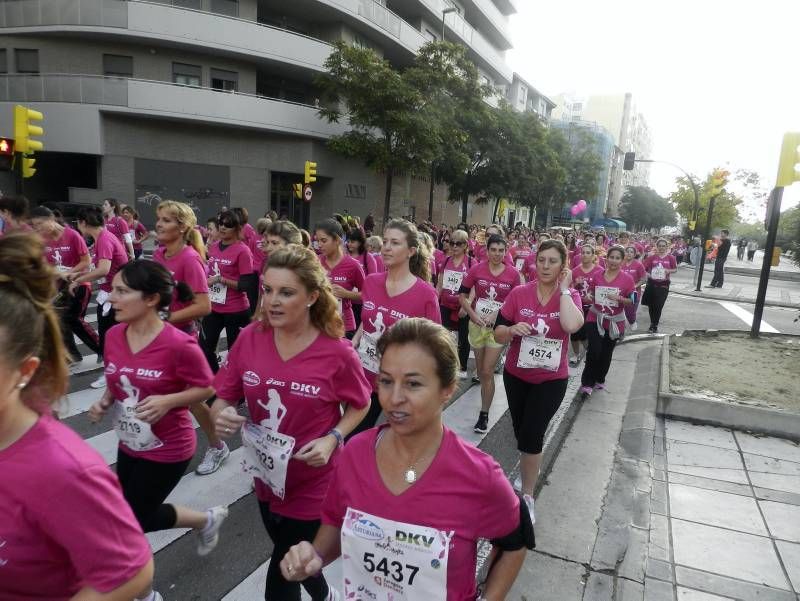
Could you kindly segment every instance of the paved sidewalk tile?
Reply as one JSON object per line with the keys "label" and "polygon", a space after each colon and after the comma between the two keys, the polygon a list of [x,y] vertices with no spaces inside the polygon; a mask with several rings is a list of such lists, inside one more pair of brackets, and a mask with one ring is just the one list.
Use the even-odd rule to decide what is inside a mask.
{"label": "paved sidewalk tile", "polygon": [[676,578],[679,585],[728,598],[735,599],[739,601],[797,601],[796,595],[788,590],[783,590],[711,573],[676,565]]}
{"label": "paved sidewalk tile", "polygon": [[800,543],[800,506],[768,501],[760,501],[759,503],[764,513],[770,532],[775,538]]}
{"label": "paved sidewalk tile", "polygon": [[716,427],[701,425],[675,420],[666,420],[666,438],[674,440],[694,443],[730,449],[736,451],[738,448],[731,431]]}
{"label": "paved sidewalk tile", "polygon": [[732,599],[729,597],[723,597],[682,587],[677,587],[677,597],[678,601],[722,601]]}
{"label": "paved sidewalk tile", "polygon": [[670,484],[669,488],[670,496],[670,508],[672,517],[764,536],[768,535],[767,531],[755,500],[744,496],[676,484]]}
{"label": "paved sidewalk tile", "polygon": [[759,436],[755,436],[751,434],[737,431],[735,435],[744,453],[756,454],[800,463],[800,445],[794,442],[788,440],[771,437]]}
{"label": "paved sidewalk tile", "polygon": [[747,478],[739,451],[667,439],[667,462],[669,471],[712,479],[721,480],[743,484],[747,484]]}
{"label": "paved sidewalk tile", "polygon": [[584,567],[578,564],[534,552],[528,552],[526,559],[513,587],[506,597],[509,601],[519,601],[523,599],[530,601],[580,601],[583,595],[584,585]]}
{"label": "paved sidewalk tile", "polygon": [[775,541],[779,552],[794,587],[796,591],[800,591],[800,544],[796,544],[782,541]]}

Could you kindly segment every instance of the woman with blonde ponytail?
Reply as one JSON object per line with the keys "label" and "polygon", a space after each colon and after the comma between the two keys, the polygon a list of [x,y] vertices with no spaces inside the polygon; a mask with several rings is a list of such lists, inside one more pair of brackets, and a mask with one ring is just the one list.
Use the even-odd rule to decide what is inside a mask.
{"label": "woman with blonde ponytail", "polygon": [[153,574],[152,550],[121,492],[116,476],[110,471],[103,458],[70,429],[53,419],[51,406],[67,392],[68,377],[65,354],[58,320],[50,304],[55,292],[55,273],[43,259],[44,246],[36,236],[25,234],[10,234],[0,239],[0,361],[0,540],[12,542],[3,548],[2,585],[3,598],[24,599],[127,601],[135,597],[155,598],[150,588]]}

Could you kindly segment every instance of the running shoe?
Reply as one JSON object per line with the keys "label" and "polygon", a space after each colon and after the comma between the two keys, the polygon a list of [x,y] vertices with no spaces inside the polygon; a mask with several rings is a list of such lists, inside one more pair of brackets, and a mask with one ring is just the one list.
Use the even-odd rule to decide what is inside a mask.
{"label": "running shoe", "polygon": [[105,375],[101,375],[94,381],[90,384],[90,387],[94,389],[98,389],[103,388],[106,386],[106,382]]}
{"label": "running shoe", "polygon": [[580,393],[587,397],[591,395],[593,391],[593,388],[588,386],[581,386],[579,390]]}
{"label": "running shoe", "polygon": [[230,451],[225,442],[222,442],[222,448],[219,449],[209,446],[202,461],[196,468],[195,473],[199,475],[208,475],[213,473],[219,469],[223,463],[230,455]]}
{"label": "running shoe", "polygon": [[520,474],[515,477],[515,478],[512,485],[515,491],[521,492],[522,490],[522,485],[521,474]]}
{"label": "running shoe", "polygon": [[473,429],[475,433],[486,433],[488,430],[488,412],[480,412],[478,419]]}
{"label": "running shoe", "polygon": [[470,376],[468,376],[468,372],[465,370],[459,370],[458,374],[458,378],[462,380],[466,379]]}
{"label": "running shoe", "polygon": [[477,376],[473,376],[472,379],[472,383],[475,384],[480,384],[480,378]]}
{"label": "running shoe", "polygon": [[529,513],[531,519],[531,523],[534,524],[536,523],[534,511],[534,499],[531,495],[523,494],[523,499],[525,503]]}
{"label": "running shoe", "polygon": [[574,357],[569,359],[569,366],[572,367],[577,367],[579,363],[579,361],[578,357]]}
{"label": "running shoe", "polygon": [[151,593],[145,597],[141,598],[136,598],[135,601],[164,601],[162,595],[157,591],[151,591]]}
{"label": "running shoe", "polygon": [[658,330],[657,326],[655,326],[651,325],[648,330],[648,331],[650,334],[654,334],[658,332]]}
{"label": "running shoe", "polygon": [[594,386],[594,390],[605,390],[606,388],[605,384],[603,383],[596,383]]}
{"label": "running shoe", "polygon": [[208,510],[208,522],[206,526],[198,531],[198,546],[197,551],[199,556],[204,556],[210,553],[217,545],[219,538],[219,531],[222,524],[228,515],[228,510],[226,507],[218,506]]}

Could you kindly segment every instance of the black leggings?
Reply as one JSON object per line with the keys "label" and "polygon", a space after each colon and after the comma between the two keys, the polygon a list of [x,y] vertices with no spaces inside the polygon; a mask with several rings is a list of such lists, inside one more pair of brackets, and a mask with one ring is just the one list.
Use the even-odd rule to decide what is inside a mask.
{"label": "black leggings", "polygon": [[447,329],[453,331],[457,331],[458,337],[458,354],[461,370],[466,371],[467,369],[470,347],[468,339],[469,316],[462,317],[456,321],[451,319],[451,314],[454,310],[440,305],[440,310],[442,325]]}
{"label": "black leggings", "polygon": [[[280,571],[280,562],[291,547],[302,541],[312,542],[320,526],[320,520],[305,521],[287,517],[271,512],[268,503],[259,501],[259,507],[263,523],[274,545],[266,577],[265,599],[271,601],[301,601],[300,583],[286,581]],[[303,580],[302,585],[314,601],[324,601],[328,594],[328,585],[322,573]]]}
{"label": "black leggings", "polygon": [[104,316],[103,313],[103,307],[99,303],[97,306],[97,322],[98,340],[100,355],[102,356],[104,349],[104,341],[106,332],[116,324],[115,316],[115,312],[113,308],[110,308],[108,314]]}
{"label": "black leggings", "polygon": [[227,348],[231,349],[236,340],[241,329],[247,326],[251,320],[249,310],[233,313],[220,313],[213,311],[203,318],[200,339],[200,345],[212,370],[216,373],[219,369],[219,364],[217,360],[217,348],[221,332],[225,328],[227,336]]}
{"label": "black leggings", "polygon": [[65,294],[62,301],[58,306],[61,319],[61,326],[62,334],[66,348],[73,359],[80,360],[82,355],[75,342],[74,336],[78,337],[82,342],[96,354],[101,355],[98,333],[84,320],[91,294],[91,289],[87,286],[81,285],[76,287],[74,295]]}
{"label": "black leggings", "polygon": [[190,463],[190,459],[174,463],[163,463],[129,455],[122,451],[118,451],[117,457],[116,470],[124,495],[143,531],[148,532],[174,528],[177,520],[176,510],[173,505],[163,502],[178,484]]}
{"label": "black leggings", "polygon": [[669,286],[659,286],[648,283],[649,290],[648,295],[648,309],[651,327],[657,327],[659,324],[661,315],[668,296],[669,290]]}
{"label": "black leggings", "polygon": [[382,411],[376,392],[372,392],[370,398],[370,403],[368,413],[363,419],[352,431],[348,436],[347,439],[348,440],[357,434],[373,427],[376,423]]}
{"label": "black leggings", "polygon": [[535,384],[523,380],[505,371],[503,376],[514,433],[517,440],[517,447],[520,452],[537,455],[543,451],[544,437],[549,424],[562,402],[567,389],[568,379],[551,380]]}
{"label": "black leggings", "polygon": [[603,384],[610,367],[617,340],[611,339],[605,329],[603,336],[599,334],[596,323],[591,322],[587,331],[588,341],[588,346],[585,365],[582,373],[581,380],[582,385],[592,387],[596,384]]}

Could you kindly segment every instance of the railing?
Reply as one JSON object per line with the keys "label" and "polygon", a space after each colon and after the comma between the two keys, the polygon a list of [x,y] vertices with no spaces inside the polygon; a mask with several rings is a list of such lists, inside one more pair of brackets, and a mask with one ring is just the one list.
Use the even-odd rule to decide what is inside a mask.
{"label": "railing", "polygon": [[127,9],[126,2],[119,0],[5,0],[0,3],[0,27],[23,27],[61,25],[86,26],[127,27]]}
{"label": "railing", "polygon": [[6,74],[0,76],[0,101],[13,102],[56,102],[128,106],[128,78],[65,74],[31,75]]}
{"label": "railing", "polygon": [[400,39],[402,19],[382,5],[372,0],[360,0],[358,7],[358,15],[366,18],[395,37]]}

